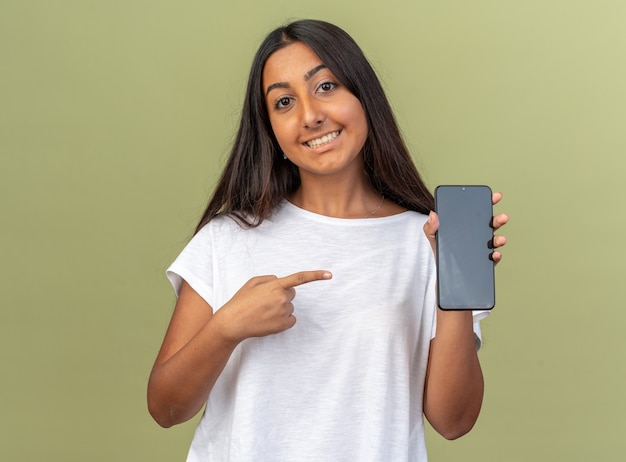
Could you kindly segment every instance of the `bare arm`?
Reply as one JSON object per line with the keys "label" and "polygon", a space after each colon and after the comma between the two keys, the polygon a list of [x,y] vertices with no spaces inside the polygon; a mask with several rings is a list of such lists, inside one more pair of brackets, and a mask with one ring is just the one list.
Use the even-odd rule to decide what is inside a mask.
{"label": "bare arm", "polygon": [[434,429],[447,439],[455,439],[470,431],[477,419],[481,408],[484,388],[483,377],[475,346],[471,312],[437,311],[437,335],[431,342],[424,394],[424,413]]}
{"label": "bare arm", "polygon": [[187,283],[183,282],[175,309],[161,348],[152,370],[148,385],[148,408],[154,419],[164,428],[189,420],[199,411],[206,400],[212,387],[222,371],[237,343],[225,336],[219,322],[213,315],[213,309]]}
{"label": "bare arm", "polygon": [[187,283],[183,282],[175,309],[161,348],[152,370],[148,385],[148,408],[154,419],[165,428],[189,420],[201,409],[236,346],[246,338],[264,336],[281,332],[292,327],[296,321],[292,302],[296,294],[294,287],[313,281],[332,278],[328,271],[305,271],[281,278],[274,276],[261,276],[250,279],[223,307],[214,314],[212,307],[193,290]]}

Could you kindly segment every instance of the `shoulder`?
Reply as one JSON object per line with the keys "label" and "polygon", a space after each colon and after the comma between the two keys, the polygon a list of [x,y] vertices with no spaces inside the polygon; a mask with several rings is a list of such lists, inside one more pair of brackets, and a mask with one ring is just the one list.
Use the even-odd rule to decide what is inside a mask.
{"label": "shoulder", "polygon": [[420,255],[428,259],[432,254],[431,247],[424,230],[424,226],[428,219],[428,215],[416,211],[406,210],[398,214],[376,220],[382,226],[385,239],[395,251],[403,251],[400,249],[405,249],[412,248],[419,249]]}
{"label": "shoulder", "polygon": [[395,216],[402,217],[404,222],[408,224],[416,224],[422,226],[425,224],[428,219],[428,215],[417,211],[407,209],[407,208],[391,200],[387,199],[384,203],[376,217],[381,218],[391,217]]}
{"label": "shoulder", "polygon": [[200,238],[201,239],[205,239],[226,234],[239,233],[254,228],[247,225],[243,220],[231,215],[219,215],[213,218],[200,229],[195,234],[192,239]]}
{"label": "shoulder", "polygon": [[428,215],[416,211],[408,210],[400,206],[397,206],[397,213],[391,214],[381,217],[383,222],[386,221],[391,225],[399,225],[412,228],[422,228],[428,219]]}
{"label": "shoulder", "polygon": [[229,215],[221,215],[212,219],[197,232],[192,239],[192,241],[201,241],[203,246],[210,246],[215,249],[231,249],[235,246],[247,245],[251,243],[256,243],[278,228],[284,228],[285,226],[281,224],[281,218],[273,214],[264,220],[258,226],[250,226],[243,220],[235,216]]}

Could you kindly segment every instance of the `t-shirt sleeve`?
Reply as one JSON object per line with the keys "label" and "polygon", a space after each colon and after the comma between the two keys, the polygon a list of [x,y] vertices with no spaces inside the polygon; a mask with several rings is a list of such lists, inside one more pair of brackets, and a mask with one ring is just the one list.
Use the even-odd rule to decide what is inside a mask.
{"label": "t-shirt sleeve", "polygon": [[475,340],[476,350],[480,350],[482,343],[482,336],[480,324],[480,321],[487,317],[491,312],[490,310],[478,310],[473,312],[473,327],[475,336]]}
{"label": "t-shirt sleeve", "polygon": [[204,300],[212,306],[212,302],[214,297],[213,276],[213,241],[210,223],[201,229],[189,242],[175,260],[165,272],[178,297],[183,280],[187,282]]}

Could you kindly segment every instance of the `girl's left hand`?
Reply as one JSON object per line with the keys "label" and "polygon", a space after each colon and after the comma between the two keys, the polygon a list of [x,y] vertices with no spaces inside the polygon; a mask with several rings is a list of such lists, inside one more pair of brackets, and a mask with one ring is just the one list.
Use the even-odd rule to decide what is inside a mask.
{"label": "girl's left hand", "polygon": [[[439,222],[437,214],[433,211],[431,211],[428,220],[423,227],[424,232],[430,243],[434,254],[436,254],[436,233],[439,226]],[[492,225],[494,231],[496,231],[506,224],[510,217],[504,213],[493,216]],[[494,234],[493,243],[493,248],[498,249],[506,244],[506,237],[498,234]],[[502,255],[500,251],[494,250],[492,254],[492,259],[496,265],[502,259]],[[502,193],[496,191],[492,196],[492,202],[495,206],[502,198]]]}

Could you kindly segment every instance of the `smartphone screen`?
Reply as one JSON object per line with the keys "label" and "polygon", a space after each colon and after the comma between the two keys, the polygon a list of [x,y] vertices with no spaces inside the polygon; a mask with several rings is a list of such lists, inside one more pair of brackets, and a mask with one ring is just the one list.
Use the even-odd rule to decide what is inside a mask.
{"label": "smartphone screen", "polygon": [[438,304],[441,309],[452,310],[492,309],[495,304],[494,264],[491,259],[493,234],[492,221],[493,214],[491,189],[487,186],[471,185],[446,185],[435,188],[435,207],[439,218],[440,224],[437,234],[437,280]]}

